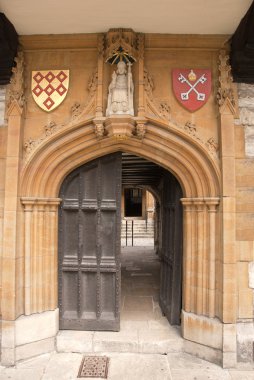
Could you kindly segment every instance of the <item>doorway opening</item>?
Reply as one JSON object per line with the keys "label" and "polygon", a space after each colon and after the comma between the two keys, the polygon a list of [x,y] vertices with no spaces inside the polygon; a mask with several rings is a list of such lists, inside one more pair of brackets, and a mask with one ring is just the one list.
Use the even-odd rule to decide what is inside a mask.
{"label": "doorway opening", "polygon": [[[165,324],[165,314],[171,324],[180,324],[181,300],[181,288],[176,291],[176,299],[173,291],[174,283],[181,282],[181,271],[178,270],[178,279],[174,267],[177,261],[181,268],[182,242],[182,212],[180,202],[182,194],[178,181],[168,172],[154,163],[137,156],[122,152],[122,179],[123,185],[121,245],[121,273],[122,277],[121,286],[122,297],[121,302],[121,321],[141,321],[161,324]],[[175,302],[178,306],[173,310],[170,302]],[[130,202],[130,198],[132,202],[129,210]]]}
{"label": "doorway opening", "polygon": [[143,214],[142,212],[143,206],[143,190],[139,188],[135,188],[131,187],[132,188],[125,188],[124,191],[124,213],[125,217],[127,217],[142,218]]}
{"label": "doorway opening", "polygon": [[[107,330],[120,331],[120,320],[159,320],[165,316],[171,325],[180,324],[182,268],[182,209],[180,200],[182,192],[179,182],[172,174],[161,167],[141,157],[125,153],[117,152],[89,162],[70,173],[63,182],[60,192],[62,202],[59,212],[59,294],[60,328],[78,330]],[[139,208],[141,203],[142,213],[141,220],[146,220],[147,212],[143,213],[144,205],[144,194],[151,193],[154,202],[153,217],[153,245],[145,245],[121,247],[121,218],[125,215],[125,189],[133,189],[126,194],[132,197],[132,213],[135,213],[133,198],[140,199],[136,202]],[[127,219],[137,217],[128,215]],[[121,280],[121,262],[122,264],[122,283]]]}

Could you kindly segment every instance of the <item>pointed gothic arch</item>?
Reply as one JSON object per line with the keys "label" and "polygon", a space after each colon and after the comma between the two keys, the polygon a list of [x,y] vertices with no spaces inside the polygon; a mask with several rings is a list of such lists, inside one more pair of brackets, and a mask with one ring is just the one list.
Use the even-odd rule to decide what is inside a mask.
{"label": "pointed gothic arch", "polygon": [[[24,207],[25,221],[24,225],[25,267],[25,315],[57,308],[57,246],[58,206],[61,201],[58,197],[60,187],[65,177],[76,168],[99,157],[119,151],[135,154],[151,161],[168,170],[178,179],[183,191],[183,226],[184,230],[183,243],[183,336],[187,337],[190,332],[186,322],[190,315],[205,316],[209,318],[220,317],[220,303],[216,302],[220,296],[217,279],[219,275],[216,269],[216,255],[220,246],[220,233],[218,227],[218,223],[220,216],[218,209],[220,190],[220,171],[216,158],[209,153],[204,144],[173,124],[168,124],[149,119],[146,126],[147,130],[144,139],[140,140],[134,137],[119,139],[115,137],[108,137],[98,140],[94,132],[94,127],[91,120],[74,125],[69,125],[46,138],[31,154],[22,170],[21,183],[21,201]],[[36,268],[36,272],[32,273],[31,268]]]}

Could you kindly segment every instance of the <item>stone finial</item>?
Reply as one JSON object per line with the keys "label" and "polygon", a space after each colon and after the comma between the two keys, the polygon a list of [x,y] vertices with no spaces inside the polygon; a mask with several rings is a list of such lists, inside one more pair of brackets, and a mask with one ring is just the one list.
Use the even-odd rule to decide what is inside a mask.
{"label": "stone finial", "polygon": [[228,62],[229,62],[229,54],[228,56],[225,50],[221,50],[219,56],[219,84],[217,94],[217,101],[221,111],[226,101],[234,114],[236,113],[236,111],[235,107],[236,105],[235,96],[233,88],[233,79],[231,73],[231,67]]}

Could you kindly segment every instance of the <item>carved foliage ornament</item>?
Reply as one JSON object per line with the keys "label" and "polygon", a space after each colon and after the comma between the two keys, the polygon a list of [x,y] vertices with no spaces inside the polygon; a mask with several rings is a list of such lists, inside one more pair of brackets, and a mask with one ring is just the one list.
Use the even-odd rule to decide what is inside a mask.
{"label": "carved foliage ornament", "polygon": [[171,120],[171,109],[166,99],[155,99],[153,93],[155,87],[153,78],[150,74],[146,68],[144,68],[144,77],[143,75],[144,83],[144,87],[146,98],[146,103],[147,113],[150,113],[159,118],[167,121]]}
{"label": "carved foliage ornament", "polygon": [[219,83],[217,95],[217,100],[220,107],[222,107],[227,99],[227,101],[228,101],[234,111],[236,105],[235,100],[234,92],[232,84],[233,80],[231,73],[231,67],[228,62],[229,62],[229,54],[228,56],[225,50],[221,50],[219,56]]}
{"label": "carved foliage ornament", "polygon": [[8,114],[8,109],[15,100],[21,109],[23,108],[25,103],[24,88],[24,52],[20,51],[15,59],[16,65],[12,70],[13,74],[10,81],[10,85],[7,88],[7,93],[6,97],[7,105],[7,112]]}

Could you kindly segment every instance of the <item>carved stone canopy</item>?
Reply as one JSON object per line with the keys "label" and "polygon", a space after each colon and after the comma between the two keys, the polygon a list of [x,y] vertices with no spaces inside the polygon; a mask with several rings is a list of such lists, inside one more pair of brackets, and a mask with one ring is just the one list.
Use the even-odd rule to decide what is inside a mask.
{"label": "carved stone canopy", "polygon": [[[131,63],[132,63],[138,59],[139,41],[138,34],[131,29],[124,29],[120,28],[118,29],[110,29],[106,35],[105,42],[105,51],[106,61],[110,61],[113,57],[113,61],[117,51],[118,52],[124,52],[127,56]],[[118,62],[113,62],[116,63]]]}

